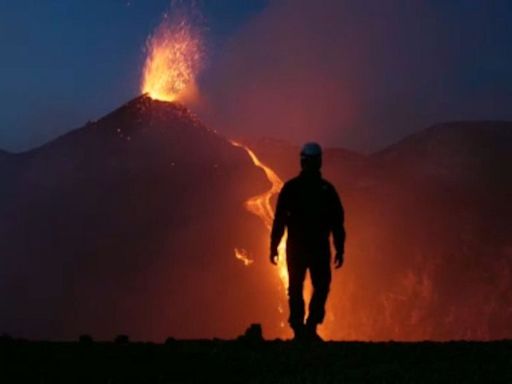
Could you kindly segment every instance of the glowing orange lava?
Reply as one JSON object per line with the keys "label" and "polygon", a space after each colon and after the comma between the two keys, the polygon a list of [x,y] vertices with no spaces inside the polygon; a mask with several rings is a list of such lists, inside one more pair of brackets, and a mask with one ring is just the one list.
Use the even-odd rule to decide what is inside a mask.
{"label": "glowing orange lava", "polygon": [[247,251],[244,249],[235,248],[235,256],[237,259],[242,261],[245,266],[248,266],[250,265],[255,261],[251,259],[250,258]]}
{"label": "glowing orange lava", "polygon": [[188,92],[194,92],[196,85],[195,79],[202,63],[203,49],[201,34],[199,28],[195,28],[186,17],[178,15],[171,20],[166,16],[154,33],[147,41],[147,57],[144,66],[141,91],[154,99],[171,102],[176,100]]}
{"label": "glowing orange lava", "polygon": [[[271,200],[275,195],[279,193],[283,185],[282,179],[269,167],[260,161],[253,151],[247,146],[232,140],[231,144],[237,147],[243,148],[249,155],[254,165],[263,170],[267,178],[271,184],[271,188],[265,192],[248,199],[245,204],[247,210],[260,218],[263,222],[265,226],[270,232],[273,224],[274,212],[271,205]],[[288,286],[288,275],[286,261],[286,243],[287,235],[286,231],[278,247],[278,262],[277,269],[279,278],[282,284],[283,293],[286,293]],[[235,248],[235,257],[243,261],[246,266],[250,265],[253,261],[247,262],[247,251]],[[312,288],[310,283],[306,281],[305,290],[305,296],[310,297],[312,292]],[[320,335],[325,338],[328,338],[328,331],[324,328],[320,330]],[[279,313],[284,313],[283,304],[280,303],[278,309]],[[284,322],[281,322],[281,327],[285,326]],[[308,311],[306,307],[306,316]]]}
{"label": "glowing orange lava", "polygon": [[[267,178],[271,184],[271,188],[267,191],[259,195],[249,198],[245,204],[247,210],[260,218],[263,222],[266,228],[270,231],[272,227],[274,213],[271,204],[271,200],[273,196],[279,193],[283,185],[283,181],[281,179],[273,170],[263,163],[262,163],[251,149],[246,146],[235,141],[230,141],[234,146],[242,148],[247,152],[255,166],[263,170]],[[287,289],[288,283],[288,276],[286,264],[286,234],[284,235],[279,245],[278,250],[279,257],[278,262],[278,274],[285,290]],[[238,259],[237,253],[238,249],[235,249],[235,255]]]}

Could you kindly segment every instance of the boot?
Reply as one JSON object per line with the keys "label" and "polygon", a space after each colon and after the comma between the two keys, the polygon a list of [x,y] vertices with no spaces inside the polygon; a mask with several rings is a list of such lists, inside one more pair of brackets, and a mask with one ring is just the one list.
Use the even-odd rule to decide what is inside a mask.
{"label": "boot", "polygon": [[318,335],[317,330],[317,324],[313,322],[307,321],[305,327],[305,332],[306,336],[309,341],[314,341],[323,342],[323,339]]}
{"label": "boot", "polygon": [[294,333],[294,336],[293,341],[305,341],[303,340],[307,339],[307,333],[305,328],[304,325],[296,325],[298,326],[293,326],[292,329]]}

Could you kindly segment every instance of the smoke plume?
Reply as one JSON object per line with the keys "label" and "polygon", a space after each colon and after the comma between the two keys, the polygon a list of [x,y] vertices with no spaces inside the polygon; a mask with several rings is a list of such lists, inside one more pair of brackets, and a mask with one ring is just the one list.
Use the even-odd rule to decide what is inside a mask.
{"label": "smoke plume", "polygon": [[200,107],[203,119],[233,136],[273,136],[296,142],[313,139],[330,144],[366,151],[379,148],[405,135],[438,121],[449,120],[512,118],[509,108],[512,96],[505,91],[512,81],[508,68],[511,60],[504,52],[507,18],[512,13],[506,2],[475,2],[449,5],[431,1],[410,2],[394,1],[283,0],[272,2],[226,45],[222,59],[212,64],[204,82],[204,92],[208,102]]}

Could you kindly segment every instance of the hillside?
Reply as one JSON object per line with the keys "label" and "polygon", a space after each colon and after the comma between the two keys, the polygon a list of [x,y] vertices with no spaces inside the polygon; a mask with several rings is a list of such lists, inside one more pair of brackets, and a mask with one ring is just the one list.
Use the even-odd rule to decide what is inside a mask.
{"label": "hillside", "polygon": [[[335,339],[387,340],[391,338],[404,340],[433,339],[441,340],[465,338],[476,339],[495,339],[512,337],[510,329],[512,298],[508,293],[512,288],[511,196],[512,152],[512,122],[461,122],[441,124],[425,129],[373,155],[364,156],[337,149],[325,149],[323,175],[334,184],[341,196],[345,207],[347,232],[346,261],[343,271],[335,273],[329,304],[331,316],[326,319],[324,333]],[[299,172],[299,148],[282,142],[261,143],[261,158],[288,178]]]}
{"label": "hillside", "polygon": [[[0,272],[0,330],[25,337],[72,338],[85,330],[104,337],[123,332],[149,339],[161,340],[171,334],[178,337],[233,336],[259,313],[258,299],[274,287],[271,281],[255,289],[243,266],[233,255],[234,247],[246,247],[253,253],[262,247],[255,241],[257,233],[264,234],[264,227],[243,208],[243,200],[269,187],[263,173],[253,166],[245,152],[234,147],[221,136],[205,127],[185,108],[177,104],[157,102],[143,96],[128,103],[101,119],[69,133],[39,148],[17,155],[10,166],[10,180],[2,191],[0,203]],[[245,300],[255,301],[253,308],[233,318],[218,308],[244,305]]]}

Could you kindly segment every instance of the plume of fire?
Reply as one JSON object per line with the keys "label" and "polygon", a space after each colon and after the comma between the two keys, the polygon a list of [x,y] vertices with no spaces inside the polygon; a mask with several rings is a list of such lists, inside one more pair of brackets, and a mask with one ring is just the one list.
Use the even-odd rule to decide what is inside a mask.
{"label": "plume of fire", "polygon": [[200,28],[193,25],[183,12],[178,12],[170,19],[166,14],[162,22],[148,39],[146,43],[147,54],[142,77],[141,91],[154,99],[171,102],[182,98],[188,94],[194,93],[196,88],[196,77],[201,67],[204,49]]}
{"label": "plume of fire", "polygon": [[[171,20],[167,15],[147,41],[147,56],[142,74],[141,91],[154,99],[167,102],[173,102],[194,94],[196,87],[196,77],[201,67],[204,50],[200,28],[195,28],[184,12],[177,12]],[[267,229],[271,230],[274,214],[271,204],[272,197],[280,192],[284,181],[270,168],[261,162],[252,150],[248,147],[232,140],[231,145],[244,149],[250,157],[254,165],[263,170],[271,185],[269,190],[246,201],[246,209],[260,218]],[[278,246],[278,275],[285,293],[288,285],[288,276],[286,264],[286,233]],[[247,250],[235,248],[235,257],[246,266],[250,266],[254,261],[249,256]],[[284,312],[280,303],[279,312]]]}

